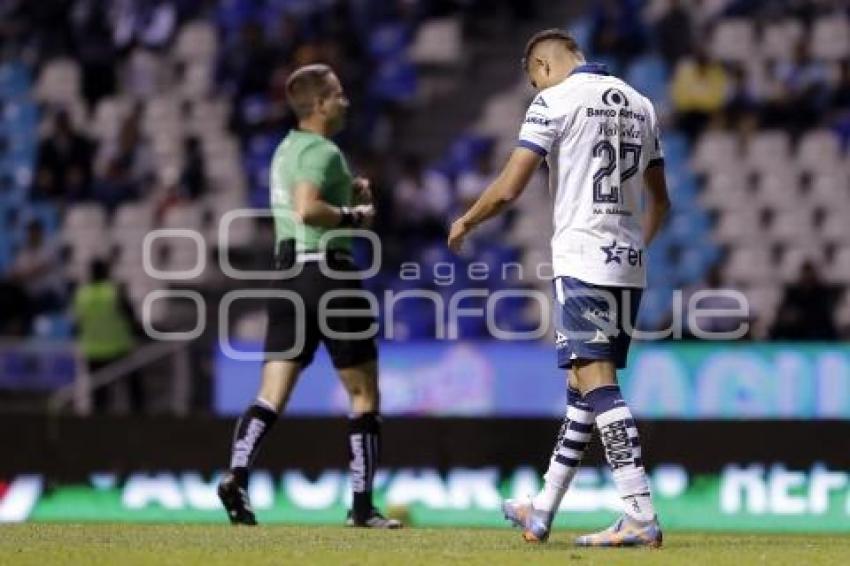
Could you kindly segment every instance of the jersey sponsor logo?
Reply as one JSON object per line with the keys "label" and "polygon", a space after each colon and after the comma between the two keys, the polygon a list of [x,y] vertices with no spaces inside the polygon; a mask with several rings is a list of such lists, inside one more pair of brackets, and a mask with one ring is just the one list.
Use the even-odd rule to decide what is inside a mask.
{"label": "jersey sponsor logo", "polygon": [[613,262],[621,266],[625,260],[631,266],[642,266],[642,256],[643,250],[629,245],[619,244],[614,239],[611,244],[606,246],[600,246],[600,248],[605,254],[605,266]]}
{"label": "jersey sponsor logo", "polygon": [[545,108],[548,108],[548,106],[542,96],[543,95],[538,95],[534,100],[531,105],[533,106],[536,105],[541,106]]}
{"label": "jersey sponsor logo", "polygon": [[629,138],[637,140],[641,139],[641,129],[633,124],[626,126],[620,126],[618,123],[600,123],[597,133],[608,138],[617,137]]}
{"label": "jersey sponsor logo", "polygon": [[629,103],[628,99],[620,89],[612,87],[603,92],[602,97],[602,102],[607,106],[615,105],[616,106],[624,106],[628,107]]}
{"label": "jersey sponsor logo", "polygon": [[590,118],[596,117],[611,118],[619,117],[625,119],[632,119],[641,122],[646,122],[646,115],[630,110],[627,108],[620,108],[619,110],[612,108],[602,108],[586,107],[586,116]]}
{"label": "jersey sponsor logo", "polygon": [[529,124],[533,124],[543,126],[549,126],[551,121],[545,117],[538,115],[532,114],[525,117],[524,123]]}

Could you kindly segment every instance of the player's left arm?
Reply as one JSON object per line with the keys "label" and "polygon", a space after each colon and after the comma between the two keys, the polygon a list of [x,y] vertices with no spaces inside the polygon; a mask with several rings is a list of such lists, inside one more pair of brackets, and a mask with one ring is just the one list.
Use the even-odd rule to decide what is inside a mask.
{"label": "player's left arm", "polygon": [[542,158],[538,153],[524,147],[516,147],[512,153],[507,163],[498,176],[487,188],[467,212],[452,224],[448,240],[448,245],[454,252],[459,250],[466,235],[479,224],[499,214],[511,203],[521,195],[535,171],[539,168]]}
{"label": "player's left arm", "polygon": [[671,202],[668,193],[663,162],[649,166],[644,173],[644,180],[650,197],[647,209],[644,214],[643,229],[643,239],[646,246],[650,244],[662,226],[669,213]]}
{"label": "player's left arm", "polygon": [[666,183],[664,161],[664,151],[661,143],[660,128],[655,110],[651,102],[647,100],[649,115],[649,135],[646,146],[648,147],[648,163],[644,173],[644,181],[649,194],[649,202],[643,218],[643,240],[645,246],[649,246],[662,226],[669,212],[671,204]]}

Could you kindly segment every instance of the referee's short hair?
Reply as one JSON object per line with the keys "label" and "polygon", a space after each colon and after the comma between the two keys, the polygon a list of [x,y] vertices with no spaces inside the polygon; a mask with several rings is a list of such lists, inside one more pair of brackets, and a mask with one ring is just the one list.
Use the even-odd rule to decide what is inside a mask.
{"label": "referee's short hair", "polygon": [[330,66],[323,64],[310,64],[297,69],[288,77],[285,87],[285,91],[288,103],[299,120],[311,115],[317,101],[330,95],[332,91],[327,79],[333,72]]}
{"label": "referee's short hair", "polygon": [[564,30],[557,28],[550,28],[536,33],[529,39],[525,47],[524,54],[522,60],[522,66],[524,70],[528,70],[529,57],[536,46],[542,43],[550,41],[555,41],[563,44],[566,49],[577,55],[583,56],[577,42],[573,36]]}

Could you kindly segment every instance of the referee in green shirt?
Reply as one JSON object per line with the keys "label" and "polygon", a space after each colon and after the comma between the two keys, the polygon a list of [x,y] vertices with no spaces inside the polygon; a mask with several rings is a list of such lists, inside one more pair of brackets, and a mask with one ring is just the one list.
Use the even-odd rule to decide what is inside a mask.
{"label": "referee in green shirt", "polygon": [[[286,87],[287,100],[298,120],[298,127],[289,133],[275,151],[271,167],[271,200],[277,245],[275,268],[296,273],[275,282],[275,288],[293,293],[301,299],[301,309],[288,299],[268,300],[268,325],[261,385],[257,398],[238,421],[233,440],[230,469],[219,485],[218,494],[233,524],[257,524],[246,489],[249,472],[261,443],[285,407],[302,369],[309,365],[320,342],[324,343],[350,398],[349,436],[348,440],[353,503],[345,523],[350,526],[378,528],[400,528],[401,522],[383,517],[372,504],[372,484],[379,457],[381,425],[377,379],[377,350],[374,338],[351,338],[352,334],[368,335],[375,322],[373,317],[329,316],[329,310],[369,311],[369,300],[351,293],[363,290],[359,280],[322,272],[321,261],[336,272],[357,271],[350,253],[351,239],[344,236],[324,237],[328,231],[338,228],[368,228],[375,215],[367,179],[353,178],[343,154],[330,138],[342,129],[349,104],[336,74],[327,65],[317,64],[301,67],[289,77]],[[336,297],[322,301],[331,292]]]}

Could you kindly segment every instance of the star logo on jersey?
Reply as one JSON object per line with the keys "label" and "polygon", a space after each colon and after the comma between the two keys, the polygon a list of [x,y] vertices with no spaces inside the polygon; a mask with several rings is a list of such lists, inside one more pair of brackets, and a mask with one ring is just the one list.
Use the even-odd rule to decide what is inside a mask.
{"label": "star logo on jersey", "polygon": [[624,260],[631,266],[638,266],[642,265],[642,250],[633,247],[628,245],[619,244],[614,239],[610,245],[599,247],[605,254],[605,265],[612,263],[622,265]]}
{"label": "star logo on jersey", "polygon": [[538,95],[534,100],[531,105],[533,106],[536,105],[541,106],[545,108],[549,108],[545,101],[542,97],[542,95]]}

